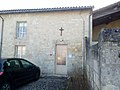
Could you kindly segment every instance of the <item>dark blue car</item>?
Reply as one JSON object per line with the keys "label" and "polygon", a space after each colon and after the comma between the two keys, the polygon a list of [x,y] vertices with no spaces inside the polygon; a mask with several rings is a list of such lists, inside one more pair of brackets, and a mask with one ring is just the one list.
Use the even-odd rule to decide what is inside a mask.
{"label": "dark blue car", "polygon": [[28,61],[24,59],[18,58],[8,58],[4,59],[0,59],[0,90],[13,90],[18,86],[34,80],[38,80],[40,76],[40,68]]}

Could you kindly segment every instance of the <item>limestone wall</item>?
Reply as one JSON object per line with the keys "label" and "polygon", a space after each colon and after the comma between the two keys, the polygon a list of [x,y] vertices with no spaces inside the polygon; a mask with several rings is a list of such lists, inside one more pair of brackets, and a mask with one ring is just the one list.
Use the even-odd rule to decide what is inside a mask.
{"label": "limestone wall", "polygon": [[118,42],[105,42],[103,46],[101,47],[100,52],[101,62],[100,60],[101,64],[101,84],[102,90],[111,90],[109,89],[114,90],[120,90],[120,60],[119,56],[120,52],[120,48],[117,43]]}
{"label": "limestone wall", "polygon": [[[90,54],[91,52],[90,56],[91,58],[90,57],[90,62],[89,62],[91,67],[89,69],[87,72],[89,73],[88,76],[90,83],[92,89],[95,90],[120,90],[120,29],[118,28],[115,28],[111,29],[103,29],[100,34],[99,37],[99,39],[98,44],[95,45],[90,49]],[[95,53],[95,51],[98,55],[94,55]],[[97,45],[97,49],[95,46]],[[97,58],[95,57],[97,56]]]}
{"label": "limestone wall", "polygon": [[89,50],[89,52],[87,60],[86,67],[87,71],[85,72],[87,72],[87,76],[88,82],[90,86],[90,90],[100,90],[100,62],[98,56],[99,55],[98,50],[98,44],[96,44],[92,46]]}
{"label": "limestone wall", "polygon": [[120,29],[118,28],[114,28],[116,29],[102,29],[105,30],[101,32],[99,42],[99,46],[100,50],[99,48],[100,56],[99,55],[100,59],[100,65],[101,71],[100,69],[101,75],[101,89],[104,90],[120,90],[120,56],[119,58],[120,52],[120,44],[119,46],[120,40]]}

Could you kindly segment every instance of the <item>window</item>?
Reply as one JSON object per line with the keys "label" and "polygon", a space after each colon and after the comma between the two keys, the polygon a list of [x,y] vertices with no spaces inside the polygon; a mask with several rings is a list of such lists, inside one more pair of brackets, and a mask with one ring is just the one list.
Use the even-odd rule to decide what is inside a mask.
{"label": "window", "polygon": [[21,39],[26,38],[27,28],[27,22],[17,22],[17,36],[16,34],[17,39]]}
{"label": "window", "polygon": [[16,70],[20,68],[20,65],[18,61],[16,60],[11,60],[7,62],[6,63],[8,68],[9,66],[9,69],[13,69]]}
{"label": "window", "polygon": [[15,57],[16,57],[20,58],[25,56],[26,48],[26,47],[21,45],[20,47],[20,45],[16,45],[15,48],[16,49],[15,52]]}
{"label": "window", "polygon": [[22,60],[21,61],[21,62],[24,68],[28,68],[29,67],[34,65],[29,62]]}

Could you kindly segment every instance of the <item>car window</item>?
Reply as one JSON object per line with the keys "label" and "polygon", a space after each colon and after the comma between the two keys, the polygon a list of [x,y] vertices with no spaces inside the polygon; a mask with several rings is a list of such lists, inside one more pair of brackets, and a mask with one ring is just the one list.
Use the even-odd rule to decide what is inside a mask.
{"label": "car window", "polygon": [[2,66],[0,62],[0,64],[0,69]]}
{"label": "car window", "polygon": [[21,62],[24,68],[25,68],[29,67],[34,65],[33,64],[27,61],[23,60],[21,60]]}
{"label": "car window", "polygon": [[0,62],[0,71],[2,71],[2,64]]}
{"label": "car window", "polygon": [[15,70],[20,68],[20,66],[19,61],[15,60],[11,60],[6,62],[7,66],[13,69],[15,69]]}

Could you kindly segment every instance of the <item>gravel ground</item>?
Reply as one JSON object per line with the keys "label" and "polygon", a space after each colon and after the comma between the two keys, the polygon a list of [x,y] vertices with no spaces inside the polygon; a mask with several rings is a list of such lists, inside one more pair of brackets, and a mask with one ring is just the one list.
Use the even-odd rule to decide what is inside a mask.
{"label": "gravel ground", "polygon": [[50,76],[48,77],[43,77],[36,81],[25,85],[17,89],[18,90],[66,90],[67,86],[67,78],[65,77],[54,77]]}

